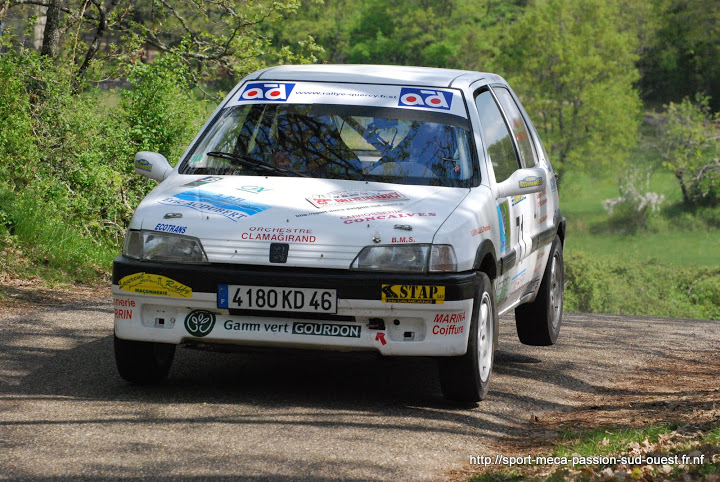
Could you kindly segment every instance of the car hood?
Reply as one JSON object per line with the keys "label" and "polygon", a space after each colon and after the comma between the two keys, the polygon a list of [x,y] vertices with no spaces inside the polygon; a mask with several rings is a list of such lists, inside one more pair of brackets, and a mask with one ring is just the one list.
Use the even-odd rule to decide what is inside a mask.
{"label": "car hood", "polygon": [[409,243],[431,243],[440,226],[468,193],[469,189],[428,186],[418,186],[354,181],[289,177],[227,176],[191,176],[174,174],[160,185],[139,205],[130,228],[169,232],[197,237],[201,240],[210,262],[253,264],[270,264],[269,253],[272,242],[289,244],[285,265],[346,269],[364,246]]}

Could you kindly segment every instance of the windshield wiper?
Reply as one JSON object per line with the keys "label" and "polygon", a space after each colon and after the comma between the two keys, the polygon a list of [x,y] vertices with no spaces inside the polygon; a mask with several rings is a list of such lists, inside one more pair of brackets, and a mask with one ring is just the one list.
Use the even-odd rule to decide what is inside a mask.
{"label": "windshield wiper", "polygon": [[301,177],[308,177],[310,176],[288,168],[282,168],[270,165],[249,156],[217,151],[210,151],[205,154],[209,156],[225,159],[230,161],[234,164],[237,164],[254,169],[267,171],[277,174],[289,175]]}

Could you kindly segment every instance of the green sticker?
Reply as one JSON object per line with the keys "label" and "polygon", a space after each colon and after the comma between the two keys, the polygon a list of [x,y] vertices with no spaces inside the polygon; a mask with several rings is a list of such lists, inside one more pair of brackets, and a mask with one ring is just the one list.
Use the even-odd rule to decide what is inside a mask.
{"label": "green sticker", "polygon": [[203,310],[195,310],[188,314],[184,323],[186,329],[188,333],[196,337],[204,337],[212,331],[215,323],[215,314],[211,312]]}

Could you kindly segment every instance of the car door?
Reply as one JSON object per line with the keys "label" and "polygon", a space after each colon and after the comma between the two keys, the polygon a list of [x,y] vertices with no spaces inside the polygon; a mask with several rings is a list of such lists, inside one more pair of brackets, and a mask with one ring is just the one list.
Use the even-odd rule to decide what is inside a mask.
{"label": "car door", "polygon": [[[502,85],[493,85],[493,90],[505,114],[518,150],[521,168],[537,167],[538,160],[530,130],[515,100],[507,87]],[[522,253],[518,253],[518,258],[522,260],[532,255],[533,247],[533,238],[539,233],[538,215],[538,207],[545,205],[547,201],[546,192],[514,197],[513,202],[516,207],[515,212],[516,220]],[[542,202],[541,195],[545,200],[544,204],[537,205]]]}
{"label": "car door", "polygon": [[[498,299],[498,307],[500,312],[517,300],[526,280],[526,268],[523,261],[529,252],[529,248],[522,230],[530,217],[530,199],[526,195],[502,197],[496,200],[497,213],[500,230],[498,253],[501,268],[496,283],[496,295]],[[508,123],[492,91],[486,87],[475,92],[475,104],[477,108],[486,152],[497,183],[503,182],[522,166],[517,145]]]}

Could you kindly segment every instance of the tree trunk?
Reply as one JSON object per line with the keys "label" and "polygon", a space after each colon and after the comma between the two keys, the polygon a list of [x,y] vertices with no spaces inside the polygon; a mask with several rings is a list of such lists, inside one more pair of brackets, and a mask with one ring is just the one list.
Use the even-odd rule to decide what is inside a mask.
{"label": "tree trunk", "polygon": [[61,33],[60,24],[60,16],[61,12],[60,7],[59,0],[57,0],[50,3],[47,9],[46,18],[47,18],[43,36],[43,42],[41,50],[41,54],[50,58],[55,58],[59,51],[60,45],[60,37]]}
{"label": "tree trunk", "polygon": [[690,206],[691,202],[686,184],[684,180],[684,170],[676,170],[674,174],[676,178],[679,182],[683,198],[683,202],[685,206]]}

